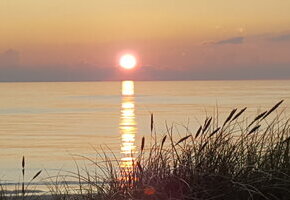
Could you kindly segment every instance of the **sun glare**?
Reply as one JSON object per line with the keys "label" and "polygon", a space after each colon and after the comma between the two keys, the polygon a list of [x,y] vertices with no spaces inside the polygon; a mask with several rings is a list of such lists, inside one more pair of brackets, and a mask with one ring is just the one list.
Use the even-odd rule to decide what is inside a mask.
{"label": "sun glare", "polygon": [[131,54],[126,54],[122,56],[121,57],[119,63],[122,68],[127,69],[132,69],[136,66],[137,62],[136,57]]}
{"label": "sun glare", "polygon": [[127,94],[127,96],[134,95],[134,82],[132,81],[122,81],[122,95],[126,96]]}

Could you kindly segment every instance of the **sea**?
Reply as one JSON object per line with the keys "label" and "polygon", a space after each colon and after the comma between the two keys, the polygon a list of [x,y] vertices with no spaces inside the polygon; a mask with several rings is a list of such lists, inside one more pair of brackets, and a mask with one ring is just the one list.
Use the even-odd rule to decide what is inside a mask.
{"label": "sea", "polygon": [[[290,80],[258,80],[224,81],[135,81],[125,80],[127,81],[102,82],[0,82],[0,184],[8,185],[22,181],[22,159],[25,158],[25,179],[30,180],[37,171],[42,170],[42,174],[35,182],[41,182],[46,177],[52,177],[65,171],[75,171],[79,166],[90,165],[89,159],[102,159],[101,155],[108,154],[125,164],[131,161],[132,151],[137,153],[140,148],[140,141],[143,136],[149,142],[153,134],[158,137],[166,134],[167,126],[175,126],[177,135],[188,134],[188,130],[195,132],[207,116],[219,116],[219,120],[224,120],[233,108],[241,109],[247,107],[245,115],[250,118],[254,118],[257,114],[270,108],[278,102],[284,100],[278,111],[289,113],[290,97]],[[152,121],[154,126],[150,127]]]}

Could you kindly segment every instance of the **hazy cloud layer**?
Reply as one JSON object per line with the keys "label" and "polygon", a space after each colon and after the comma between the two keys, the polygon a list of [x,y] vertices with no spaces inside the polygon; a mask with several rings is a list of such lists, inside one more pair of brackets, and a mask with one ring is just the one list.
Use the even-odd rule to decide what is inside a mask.
{"label": "hazy cloud layer", "polygon": [[12,49],[10,49],[1,53],[0,54],[0,67],[5,67],[16,66],[18,65],[20,60],[20,56],[19,52]]}
{"label": "hazy cloud layer", "polygon": [[284,35],[280,35],[275,37],[270,38],[271,41],[277,42],[281,42],[290,41],[290,34],[282,34]]}
{"label": "hazy cloud layer", "polygon": [[231,44],[240,44],[244,42],[244,37],[235,37],[233,38],[228,39],[224,40],[223,40],[216,42],[214,43],[218,45]]}
{"label": "hazy cloud layer", "polygon": [[[151,41],[130,41],[126,42],[92,46],[75,46],[52,48],[47,48],[31,50],[7,50],[0,53],[0,81],[84,81],[119,80],[129,79],[136,80],[208,80],[212,79],[216,80],[229,79],[290,79],[290,43],[288,42],[290,34],[284,34],[274,35],[268,34],[256,36],[238,37],[231,38],[209,43],[206,45],[193,44],[187,41],[183,42],[166,41],[163,43]],[[124,71],[117,66],[117,56],[129,43],[132,49],[136,49],[136,53],[139,57],[139,65],[135,70],[129,71]]]}

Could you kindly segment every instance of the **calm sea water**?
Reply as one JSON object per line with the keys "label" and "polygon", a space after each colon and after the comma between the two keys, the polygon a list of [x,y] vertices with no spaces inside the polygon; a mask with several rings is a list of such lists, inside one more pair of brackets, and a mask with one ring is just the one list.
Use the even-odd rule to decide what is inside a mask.
{"label": "calm sea water", "polygon": [[124,167],[130,160],[129,152],[137,148],[142,136],[150,137],[150,113],[154,113],[155,128],[158,134],[163,134],[165,130],[165,122],[187,125],[190,129],[195,130],[199,122],[203,121],[205,116],[213,113],[218,108],[221,118],[229,113],[232,108],[239,108],[248,107],[247,115],[253,116],[260,110],[268,109],[281,99],[286,99],[282,107],[287,108],[290,103],[290,81],[191,81],[181,82],[173,81],[171,82],[122,82],[83,82],[49,83],[0,83],[0,180],[13,182],[19,179],[21,172],[21,162],[22,156],[26,156],[27,170],[31,174],[40,169],[45,169],[49,172],[55,170],[64,169],[71,170],[75,168],[73,159],[82,162],[82,158],[76,155],[89,156],[95,156],[95,150],[101,150],[102,146],[108,146],[124,163]]}

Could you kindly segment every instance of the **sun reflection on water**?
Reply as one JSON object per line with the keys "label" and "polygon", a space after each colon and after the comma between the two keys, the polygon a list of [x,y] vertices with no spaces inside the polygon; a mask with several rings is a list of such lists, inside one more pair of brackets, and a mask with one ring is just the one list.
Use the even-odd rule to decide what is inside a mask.
{"label": "sun reflection on water", "polygon": [[[125,96],[133,96],[134,94],[134,82],[132,81],[122,81],[122,95]],[[133,100],[133,106],[134,104],[134,98]],[[126,101],[122,101],[125,103],[127,103]],[[129,104],[130,102],[130,101],[128,102]]]}
{"label": "sun reflection on water", "polygon": [[123,81],[122,84],[122,98],[121,113],[121,117],[119,126],[120,130],[122,143],[121,146],[121,169],[125,171],[125,172],[129,172],[131,171],[133,167],[134,155],[136,152],[135,140],[135,136],[137,131],[135,117],[135,112],[134,91],[134,82],[132,81]]}

